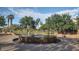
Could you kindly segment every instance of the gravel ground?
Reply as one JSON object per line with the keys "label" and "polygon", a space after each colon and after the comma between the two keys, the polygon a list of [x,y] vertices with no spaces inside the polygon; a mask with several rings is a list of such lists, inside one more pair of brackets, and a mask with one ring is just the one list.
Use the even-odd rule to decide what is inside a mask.
{"label": "gravel ground", "polygon": [[17,44],[10,43],[8,44],[0,44],[0,50],[3,51],[79,51],[79,40],[75,39],[71,39],[65,38],[66,39],[61,38],[61,42],[57,43],[43,44],[23,44],[25,43]]}
{"label": "gravel ground", "polygon": [[[14,38],[18,36],[10,36],[12,35],[5,36],[1,36],[0,34],[0,51],[79,51],[79,39],[74,39],[64,38],[60,38],[61,40],[61,42],[57,43],[43,44],[29,44],[19,43],[21,44],[17,43],[13,43],[12,40]],[[4,43],[6,44],[1,44]],[[8,42],[10,43],[7,43]]]}

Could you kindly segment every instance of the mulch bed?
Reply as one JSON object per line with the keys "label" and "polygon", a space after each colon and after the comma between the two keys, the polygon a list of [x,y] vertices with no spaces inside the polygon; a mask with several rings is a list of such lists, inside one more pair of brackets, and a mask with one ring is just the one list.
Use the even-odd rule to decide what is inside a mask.
{"label": "mulch bed", "polygon": [[57,43],[61,41],[61,40],[56,37],[57,36],[52,36],[48,38],[48,36],[40,37],[30,36],[28,37],[22,37],[13,39],[14,42],[19,41],[17,42],[24,43],[38,43],[42,44],[49,43]]}

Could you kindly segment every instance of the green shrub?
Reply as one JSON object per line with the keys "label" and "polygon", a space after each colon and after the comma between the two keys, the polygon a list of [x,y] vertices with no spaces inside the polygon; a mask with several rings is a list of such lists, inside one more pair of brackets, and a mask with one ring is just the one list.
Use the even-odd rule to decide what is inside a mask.
{"label": "green shrub", "polygon": [[31,36],[27,37],[21,37],[21,42],[28,43],[43,43],[41,44],[46,43],[56,43],[61,41],[55,36],[50,36],[49,38],[46,36],[42,38],[38,37]]}
{"label": "green shrub", "polygon": [[47,38],[49,43],[56,43],[61,41],[55,36],[49,36],[51,37]]}

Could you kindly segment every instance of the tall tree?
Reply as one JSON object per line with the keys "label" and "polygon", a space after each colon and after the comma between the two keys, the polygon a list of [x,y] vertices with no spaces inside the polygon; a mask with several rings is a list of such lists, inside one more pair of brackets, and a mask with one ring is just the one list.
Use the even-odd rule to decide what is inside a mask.
{"label": "tall tree", "polygon": [[33,18],[29,16],[30,17],[26,16],[20,19],[20,24],[24,27],[22,28],[27,28],[32,26],[32,22]]}
{"label": "tall tree", "polygon": [[24,16],[24,17],[20,19],[20,25],[27,30],[27,34],[29,37],[29,34],[31,31],[30,32],[31,28],[34,28],[35,23],[33,19],[34,18],[30,16],[28,17],[29,16]]}
{"label": "tall tree", "polygon": [[35,22],[35,25],[36,27],[42,24],[41,20],[39,19],[41,18],[37,18]]}
{"label": "tall tree", "polygon": [[[36,28],[38,25],[40,21],[40,19],[39,18],[35,20],[34,21],[33,17],[29,16],[28,18],[28,16],[24,16],[24,17],[20,19],[20,24],[23,28],[27,28],[27,32],[30,31],[28,29],[33,30],[31,29],[36,29]],[[28,34],[29,33],[27,33],[27,34]]]}
{"label": "tall tree", "polygon": [[78,30],[79,28],[79,16],[76,17],[77,25]]}
{"label": "tall tree", "polygon": [[26,16],[20,19],[20,23],[23,27],[28,28],[29,27],[34,29],[38,26],[40,22],[40,18],[39,18],[35,20],[34,21],[33,17],[29,16],[30,17]]}
{"label": "tall tree", "polygon": [[4,26],[5,24],[5,20],[4,16],[0,16],[0,26]]}
{"label": "tall tree", "polygon": [[46,25],[48,32],[48,39],[50,35],[50,30],[51,26],[50,28],[51,24],[51,21],[49,16],[46,20]]}
{"label": "tall tree", "polygon": [[55,14],[51,16],[46,19],[46,23],[45,23],[48,29],[48,36],[50,33],[51,32],[55,33],[53,32],[57,31],[55,32],[59,32],[63,31],[64,32],[66,30],[71,30],[69,29],[75,30],[76,28],[75,24],[72,22],[71,17],[69,14],[57,15],[59,14]]}

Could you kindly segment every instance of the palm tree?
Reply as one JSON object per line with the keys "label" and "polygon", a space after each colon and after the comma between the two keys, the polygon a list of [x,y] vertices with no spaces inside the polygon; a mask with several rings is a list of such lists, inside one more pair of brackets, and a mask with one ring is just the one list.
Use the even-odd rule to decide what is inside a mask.
{"label": "palm tree", "polygon": [[7,16],[8,20],[8,27],[9,25],[9,21],[10,23],[10,27],[12,24],[12,22],[14,18],[14,15],[11,14]]}
{"label": "palm tree", "polygon": [[11,33],[13,29],[12,28],[12,22],[14,18],[14,15],[11,14],[7,16],[8,22],[8,29],[9,31],[9,28]]}

